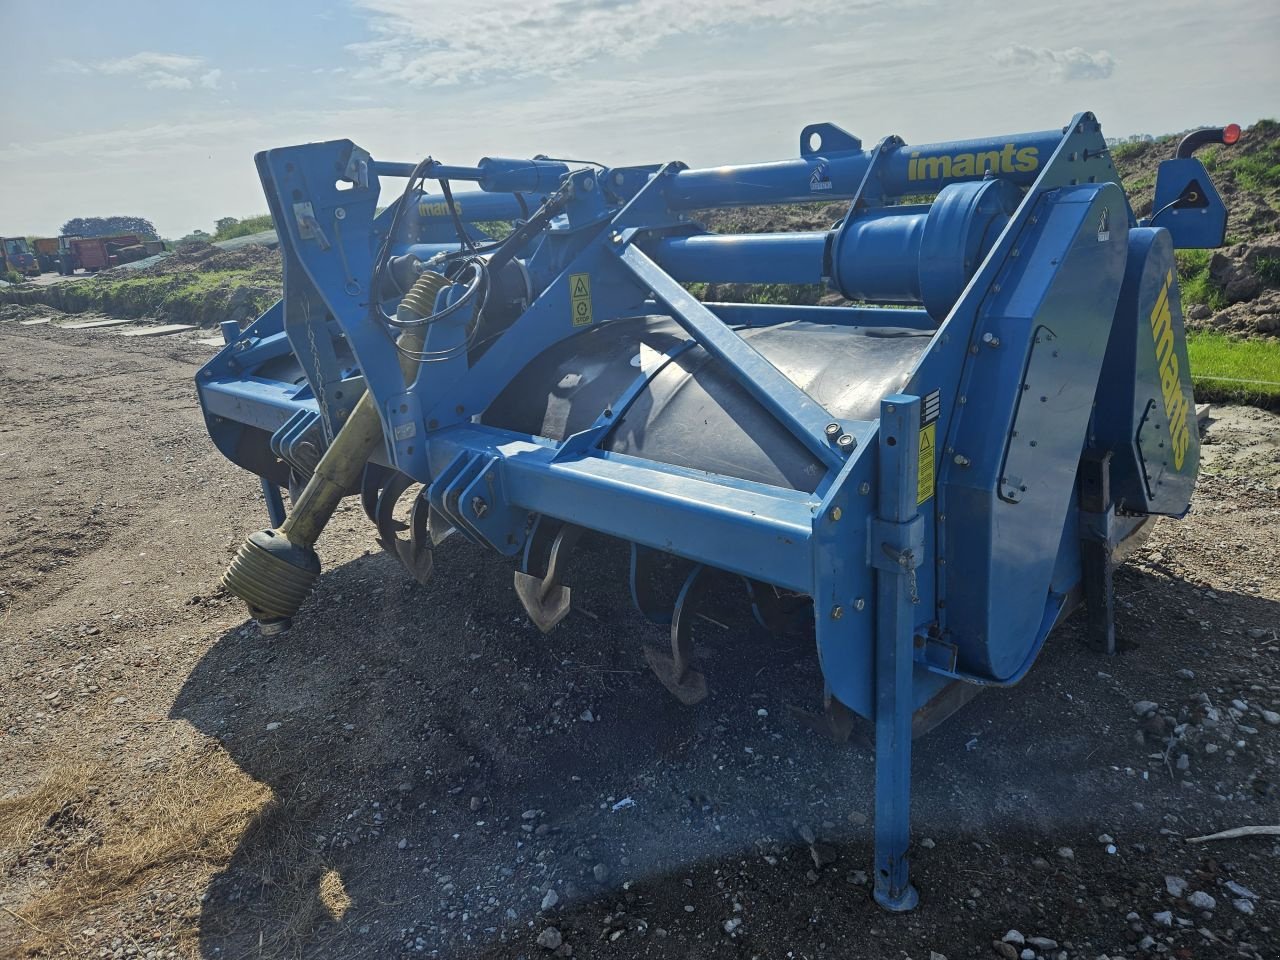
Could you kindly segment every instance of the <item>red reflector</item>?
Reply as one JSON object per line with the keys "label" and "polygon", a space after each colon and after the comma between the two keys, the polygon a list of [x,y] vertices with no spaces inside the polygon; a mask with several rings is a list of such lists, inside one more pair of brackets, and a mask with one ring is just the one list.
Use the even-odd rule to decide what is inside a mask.
{"label": "red reflector", "polygon": [[1223,128],[1222,143],[1229,145],[1234,144],[1240,139],[1241,133],[1241,129],[1238,124],[1232,123]]}

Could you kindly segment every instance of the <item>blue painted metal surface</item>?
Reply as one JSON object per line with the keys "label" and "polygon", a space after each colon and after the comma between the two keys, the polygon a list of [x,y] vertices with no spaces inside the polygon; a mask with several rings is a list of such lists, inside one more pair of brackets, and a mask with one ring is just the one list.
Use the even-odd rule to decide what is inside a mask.
{"label": "blue painted metal surface", "polygon": [[[367,389],[384,427],[376,474],[423,485],[433,536],[453,530],[534,566],[532,539],[543,523],[567,522],[747,578],[759,612],[766,587],[812,598],[818,659],[833,700],[876,725],[876,900],[893,910],[915,903],[907,868],[911,728],[956,683],[1002,686],[1019,681],[1080,591],[1082,525],[1076,472],[1086,451],[1108,454],[1119,503],[1104,543],[1131,533],[1145,514],[1184,512],[1196,472],[1196,447],[1172,248],[1195,231],[1180,207],[1138,229],[1095,117],[1080,113],[1061,129],[914,147],[887,136],[873,150],[831,123],[804,127],[797,159],[692,171],[679,164],[577,169],[559,160],[486,158],[473,167],[377,161],[347,140],[271,149],[256,160],[285,258],[285,296],[201,369],[196,382],[211,437],[225,455],[260,476],[276,523],[274,492],[306,469],[300,446],[334,436]],[[827,232],[720,237],[694,223],[688,212],[726,205],[849,200],[848,213]],[[428,325],[420,365],[406,383],[388,318],[406,291],[376,268],[394,258],[452,279],[435,303],[462,307]],[[826,284],[863,305],[818,306],[700,303],[681,284],[696,282]],[[383,177],[474,183],[449,199],[411,179],[382,196]],[[477,226],[492,219],[514,221],[511,237],[495,242]],[[788,463],[775,483],[745,460]],[[486,277],[483,301],[463,295],[466,277]],[[727,422],[736,430],[728,449],[714,430]]]}

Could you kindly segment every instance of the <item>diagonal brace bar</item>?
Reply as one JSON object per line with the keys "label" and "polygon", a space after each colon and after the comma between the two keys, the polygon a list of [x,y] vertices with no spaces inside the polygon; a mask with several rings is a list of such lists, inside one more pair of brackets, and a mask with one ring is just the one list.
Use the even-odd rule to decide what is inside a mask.
{"label": "diagonal brace bar", "polygon": [[836,421],[826,410],[674,280],[656,263],[633,244],[627,244],[618,255],[621,261],[652,294],[671,311],[676,322],[709,353],[725,365],[744,388],[799,439],[815,456],[830,468],[839,468],[845,459],[832,443],[826,431],[828,425]]}

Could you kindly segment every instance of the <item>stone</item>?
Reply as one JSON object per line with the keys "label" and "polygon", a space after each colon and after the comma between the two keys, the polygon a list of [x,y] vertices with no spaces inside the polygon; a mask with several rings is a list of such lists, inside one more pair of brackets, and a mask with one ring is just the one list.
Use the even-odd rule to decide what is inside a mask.
{"label": "stone", "polygon": [[1159,704],[1152,701],[1141,700],[1134,703],[1133,708],[1134,714],[1138,717],[1144,717],[1158,710]]}
{"label": "stone", "polygon": [[597,883],[604,884],[609,880],[610,874],[609,868],[603,863],[597,863],[592,869],[594,879]]}
{"label": "stone", "polygon": [[810,846],[810,854],[816,869],[821,869],[837,860],[838,855],[834,847],[821,843],[816,843]]}
{"label": "stone", "polygon": [[1198,320],[1206,319],[1212,315],[1212,310],[1205,304],[1199,303],[1193,305],[1188,309],[1186,314],[1189,319]]}
{"label": "stone", "polygon": [[1230,281],[1226,284],[1224,292],[1228,303],[1246,302],[1255,299],[1262,290],[1261,280],[1255,276],[1245,275]]}
{"label": "stone", "polygon": [[540,909],[545,912],[552,909],[558,904],[560,899],[558,893],[553,889],[549,889],[542,900]]}
{"label": "stone", "polygon": [[1032,948],[1028,947],[1022,950],[1019,956],[1021,960],[1036,960],[1036,956],[1035,952]]}
{"label": "stone", "polygon": [[992,946],[996,953],[1005,960],[1018,960],[1018,950],[1013,944],[1002,941],[993,941]]}
{"label": "stone", "polygon": [[801,824],[797,829],[797,833],[804,842],[809,845],[813,845],[816,841],[816,837],[812,828],[806,824]]}
{"label": "stone", "polygon": [[542,947],[547,950],[555,950],[561,946],[563,942],[563,937],[560,931],[554,927],[547,927],[537,937],[537,945]]}
{"label": "stone", "polygon": [[1172,875],[1166,875],[1164,881],[1167,892],[1174,898],[1181,898],[1186,892],[1187,882],[1184,878]]}
{"label": "stone", "polygon": [[1074,851],[1069,847],[1064,846],[1057,849],[1057,855],[1062,859],[1070,861],[1074,861]]}
{"label": "stone", "polygon": [[1027,945],[1035,948],[1040,951],[1052,950],[1057,949],[1058,945],[1057,941],[1051,938],[1036,936],[1026,938]]}
{"label": "stone", "polygon": [[1171,928],[1173,924],[1173,915],[1171,911],[1166,910],[1153,914],[1152,920],[1159,925],[1167,928]]}
{"label": "stone", "polygon": [[1201,891],[1195,891],[1186,898],[1189,905],[1196,909],[1209,911],[1215,909],[1216,905],[1216,901],[1212,896],[1205,892]]}
{"label": "stone", "polygon": [[1024,935],[1016,929],[1011,929],[1003,936],[1003,942],[1014,944],[1018,946],[1023,946],[1026,942]]}
{"label": "stone", "polygon": [[1256,900],[1260,897],[1248,888],[1233,880],[1229,880],[1224,885],[1227,890],[1239,897]]}
{"label": "stone", "polygon": [[741,918],[735,917],[724,921],[723,928],[726,934],[734,935],[743,922]]}
{"label": "stone", "polygon": [[1275,726],[1280,726],[1280,713],[1268,710],[1262,710],[1261,715],[1263,719],[1268,725]]}
{"label": "stone", "polygon": [[1255,908],[1252,900],[1245,898],[1232,899],[1232,906],[1239,912],[1246,915],[1253,915]]}

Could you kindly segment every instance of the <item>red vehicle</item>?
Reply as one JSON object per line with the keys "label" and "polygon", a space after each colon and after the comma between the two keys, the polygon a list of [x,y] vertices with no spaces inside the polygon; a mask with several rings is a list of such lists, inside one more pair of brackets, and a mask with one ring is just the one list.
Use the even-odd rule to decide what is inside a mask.
{"label": "red vehicle", "polygon": [[123,248],[137,246],[141,243],[141,239],[133,234],[106,237],[80,238],[69,240],[73,261],[72,269],[82,268],[90,272],[95,272],[121,263],[118,253]]}

